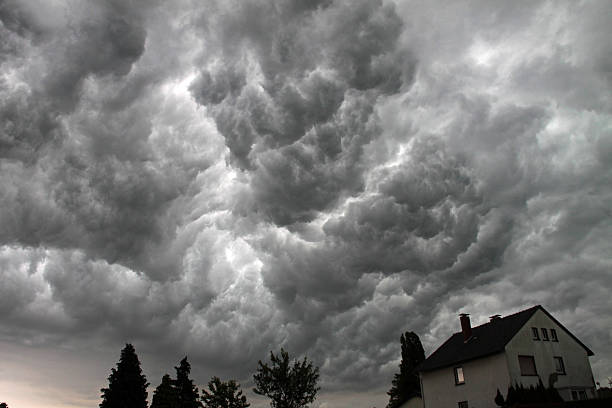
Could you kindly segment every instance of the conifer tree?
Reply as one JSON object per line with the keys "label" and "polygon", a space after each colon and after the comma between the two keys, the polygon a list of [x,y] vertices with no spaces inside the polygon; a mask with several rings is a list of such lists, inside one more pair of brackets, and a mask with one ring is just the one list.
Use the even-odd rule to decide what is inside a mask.
{"label": "conifer tree", "polygon": [[162,379],[161,384],[155,389],[152,401],[151,408],[178,408],[178,396],[173,381],[169,375],[165,374]]}
{"label": "conifer tree", "polygon": [[556,388],[552,387],[550,387],[546,389],[547,399],[547,401],[552,402],[563,402],[563,399]]}
{"label": "conifer tree", "polygon": [[175,367],[177,376],[175,383],[175,387],[178,399],[178,408],[197,408],[201,407],[201,403],[199,401],[199,392],[193,381],[189,376],[191,367],[185,356],[181,361],[178,367]]}
{"label": "conifer tree", "polygon": [[511,406],[517,403],[518,401],[517,394],[517,390],[511,383],[508,389],[506,399],[506,406]]}
{"label": "conifer tree", "polygon": [[[498,389],[495,399],[496,404],[502,406],[503,407],[511,407],[517,404],[542,404],[562,402],[564,401],[554,386],[545,387],[540,379],[535,387],[532,385],[526,387],[522,384],[509,385],[505,401]],[[500,401],[504,404],[500,405]]]}
{"label": "conifer tree", "polygon": [[202,392],[202,399],[205,408],[246,408],[250,406],[242,392],[239,385],[233,379],[223,383],[219,378],[215,376],[208,383],[209,390],[203,389]]}
{"label": "conifer tree", "polygon": [[100,408],[147,408],[147,388],[148,384],[140,366],[140,362],[134,348],[131,344],[127,344],[121,352],[120,360],[117,364],[117,369],[113,368],[111,373],[108,378],[109,384],[108,388],[102,388],[102,402],[99,404]]}
{"label": "conifer tree", "polygon": [[406,332],[400,336],[402,358],[400,364],[400,372],[394,376],[392,383],[392,387],[387,393],[390,397],[386,408],[396,408],[414,396],[421,396],[420,383],[419,376],[415,369],[425,359],[424,350],[417,334],[413,332]]}
{"label": "conifer tree", "polygon": [[498,387],[497,391],[494,401],[499,407],[505,407],[505,400]]}

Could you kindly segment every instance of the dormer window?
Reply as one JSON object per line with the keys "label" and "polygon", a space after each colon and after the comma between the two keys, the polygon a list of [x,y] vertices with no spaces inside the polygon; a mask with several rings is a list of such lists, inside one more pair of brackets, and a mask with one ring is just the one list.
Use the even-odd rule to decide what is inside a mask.
{"label": "dormer window", "polygon": [[558,339],[557,334],[555,329],[550,329],[551,340],[554,342],[558,342]]}
{"label": "dormer window", "polygon": [[533,340],[538,341],[540,340],[539,331],[537,327],[532,327],[532,330]]}
{"label": "dormer window", "polygon": [[542,336],[542,340],[545,341],[549,341],[548,330],[545,328],[541,328]]}

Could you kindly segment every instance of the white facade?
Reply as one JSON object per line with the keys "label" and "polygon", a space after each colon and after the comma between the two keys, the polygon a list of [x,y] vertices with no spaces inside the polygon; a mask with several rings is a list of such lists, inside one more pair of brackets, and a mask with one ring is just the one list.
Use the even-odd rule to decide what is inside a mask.
{"label": "white facade", "polygon": [[[505,395],[509,382],[509,378],[507,361],[504,353],[474,360],[457,365],[421,373],[421,379],[424,408],[451,407],[458,407],[458,402],[467,401],[470,408],[475,407],[481,408],[496,407],[493,400],[498,388]],[[460,385],[455,384],[454,368],[458,366],[463,369],[464,383]]]}
{"label": "white facade", "polygon": [[[424,408],[462,408],[466,406],[470,408],[497,408],[494,399],[498,388],[505,398],[509,384],[537,385],[539,377],[547,388],[551,379],[564,400],[572,400],[580,397],[595,398],[595,386],[587,352],[584,347],[573,338],[541,309],[538,309],[506,345],[502,352],[446,367],[420,373]],[[518,356],[535,363],[536,375],[524,375],[530,365],[524,365],[522,374]],[[456,367],[461,367],[463,383],[457,380],[455,371]],[[559,357],[563,363],[564,373],[559,372]],[[532,327],[537,329],[539,340],[535,340]],[[542,329],[546,329],[548,340],[544,340]],[[557,341],[553,341],[551,329],[555,332]]]}
{"label": "white facade", "polygon": [[[549,385],[550,375],[556,373],[555,357],[561,357],[566,374],[557,374],[554,385],[564,400],[572,400],[572,390],[577,393],[585,392],[588,398],[595,398],[595,386],[590,364],[586,350],[578,343],[562,328],[551,319],[541,310],[537,310],[529,320],[506,346],[505,354],[507,359],[509,373],[513,383],[521,383],[526,386],[537,385],[538,378],[541,378],[545,386]],[[519,355],[534,356],[537,376],[525,376],[521,375],[518,359]],[[542,328],[547,329],[549,340],[543,340]],[[539,339],[534,341],[533,328],[538,329]],[[551,328],[555,331],[558,341],[554,341],[551,337]]]}
{"label": "white facade", "polygon": [[423,402],[421,398],[417,396],[411,398],[400,406],[400,408],[423,408]]}

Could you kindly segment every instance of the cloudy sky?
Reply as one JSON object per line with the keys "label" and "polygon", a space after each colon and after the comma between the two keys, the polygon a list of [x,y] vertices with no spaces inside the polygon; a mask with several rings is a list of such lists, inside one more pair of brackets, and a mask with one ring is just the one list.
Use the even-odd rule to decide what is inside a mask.
{"label": "cloudy sky", "polygon": [[[94,407],[125,342],[133,342],[152,386],[187,353],[197,382],[205,384],[212,375],[236,379],[249,389],[257,361],[283,346],[293,355],[309,355],[321,369],[321,391],[315,407],[382,406],[399,362],[399,335],[406,330],[418,332],[428,354],[459,327],[458,312],[470,312],[474,325],[540,303],[596,352],[591,361],[597,381],[612,375],[612,53],[612,7],[609,1],[501,2],[481,1],[301,0],[0,0],[0,399],[13,408]],[[267,406],[267,400],[250,399],[254,407]]]}

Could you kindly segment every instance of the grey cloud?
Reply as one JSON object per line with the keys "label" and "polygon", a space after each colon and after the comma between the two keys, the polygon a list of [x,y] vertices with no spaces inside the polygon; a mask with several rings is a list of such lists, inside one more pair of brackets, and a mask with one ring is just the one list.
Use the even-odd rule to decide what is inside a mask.
{"label": "grey cloud", "polygon": [[[599,167],[600,159],[588,148],[577,172],[559,173],[558,161],[567,159],[556,155],[565,149],[559,145],[548,146],[548,134],[558,112],[534,99],[526,98],[527,104],[501,103],[498,96],[481,95],[457,82],[439,94],[421,93],[428,86],[416,83],[406,102],[406,108],[422,109],[422,102],[429,104],[443,117],[453,110],[452,120],[437,128],[434,135],[422,134],[443,141],[429,149],[429,154],[401,160],[406,170],[386,175],[377,184],[378,188],[356,196],[342,208],[343,217],[331,216],[324,228],[324,237],[321,241],[304,236],[305,242],[281,239],[284,245],[263,247],[272,255],[263,274],[268,287],[302,319],[322,317],[320,304],[349,315],[362,302],[375,296],[372,289],[356,291],[356,280],[365,273],[376,271],[405,275],[404,293],[420,293],[415,287],[431,287],[418,297],[421,307],[439,300],[455,310],[472,303],[466,295],[463,304],[452,298],[457,291],[470,290],[475,299],[486,295],[483,285],[516,279],[516,292],[524,291],[520,270],[542,267],[544,276],[562,278],[551,269],[533,260],[529,265],[515,265],[513,261],[525,255],[514,252],[517,245],[527,245],[523,229],[530,218],[530,205],[540,197],[555,194],[569,182],[582,203],[587,194],[594,203],[602,203],[601,193],[608,189],[601,183],[610,171]],[[608,214],[583,206],[579,209],[573,206],[563,211],[554,226],[563,242],[550,241],[550,246],[582,251],[581,237],[600,229],[599,223],[610,218]],[[350,383],[355,371],[364,370],[368,354],[357,352],[368,347],[347,345],[346,359],[327,364],[325,369]],[[519,298],[506,287],[504,302],[518,308],[525,304],[547,303],[538,297]],[[440,341],[448,332],[449,328],[420,320],[412,326],[425,332],[432,329]],[[585,219],[574,224],[576,231],[564,228],[568,214],[581,214]],[[599,140],[600,129],[587,127],[568,131],[586,132],[592,142]],[[422,110],[417,114],[407,113],[413,129],[423,125]],[[578,294],[567,294],[567,302],[579,305],[586,296],[580,290]],[[442,312],[439,307],[431,311],[417,307],[422,316],[434,317]],[[325,346],[339,355],[342,342],[327,341]],[[591,187],[588,193],[576,188],[575,176]],[[549,254],[541,259],[548,264],[562,253]],[[436,212],[441,202],[455,208]],[[342,331],[343,323],[335,322],[333,332]],[[368,337],[360,333],[355,335],[357,342]],[[411,136],[398,136],[398,140],[407,141]],[[370,375],[380,367],[372,364]],[[551,307],[559,303],[546,298]],[[551,85],[550,95],[554,95],[556,85]],[[435,99],[422,101],[421,96]],[[430,159],[440,155],[439,161]],[[456,67],[461,72],[461,61]]]}
{"label": "grey cloud", "polygon": [[246,84],[246,74],[243,67],[237,65],[232,67],[223,66],[216,72],[205,71],[200,74],[199,78],[192,83],[192,89],[198,89],[205,90],[197,95],[198,101],[205,105],[218,105],[227,97],[238,97]]}
{"label": "grey cloud", "polygon": [[[38,42],[23,45],[24,59],[33,61],[31,66],[11,66],[17,73],[17,85],[4,78],[2,91],[6,96],[0,113],[5,120],[1,141],[1,156],[25,163],[6,162],[2,180],[4,191],[0,199],[6,205],[0,237],[1,243],[83,250],[90,255],[126,265],[161,280],[178,273],[186,243],[175,243],[176,235],[169,226],[181,219],[181,203],[174,203],[188,188],[198,174],[213,163],[221,146],[207,139],[212,130],[206,127],[190,105],[182,102],[178,104],[154,86],[160,83],[176,59],[166,58],[163,65],[152,59],[161,51],[151,45],[144,66],[133,66],[143,56],[146,31],[144,25],[149,12],[135,3],[108,2],[92,4],[92,10],[70,9],[69,20],[50,23],[49,33]],[[164,140],[179,132],[182,138],[179,142]],[[201,149],[195,154],[189,149]]]}
{"label": "grey cloud", "polygon": [[273,220],[281,224],[289,224],[296,221],[310,221],[316,212],[324,209],[335,201],[343,190],[358,191],[363,187],[363,167],[360,162],[364,145],[369,143],[379,130],[370,97],[358,94],[353,95],[349,94],[335,115],[334,120],[313,128],[301,140],[290,145],[260,153],[257,162],[258,166],[254,173],[253,185],[258,207]]}
{"label": "grey cloud", "polygon": [[33,275],[36,271],[36,267],[41,257],[40,253],[34,253],[26,260],[27,270],[20,270],[24,265],[24,257],[16,258],[5,256],[0,257],[0,263],[3,273],[3,284],[1,290],[1,298],[0,308],[8,315],[18,312],[22,308],[26,306],[34,300],[36,296],[37,290],[36,286],[30,284],[28,277]]}
{"label": "grey cloud", "polygon": [[43,32],[42,25],[40,20],[33,9],[15,0],[6,0],[0,6],[0,20],[2,23],[4,28],[22,37],[26,37],[30,36],[39,37]]}
{"label": "grey cloud", "polygon": [[56,113],[48,110],[44,103],[38,102],[36,97],[21,89],[10,91],[7,82],[0,83],[0,91],[4,97],[0,107],[0,117],[3,123],[0,138],[0,155],[4,158],[21,160],[25,162],[35,161],[45,144],[57,143],[63,139],[64,134]]}
{"label": "grey cloud", "polygon": [[[269,343],[280,341],[277,318],[268,295],[252,271],[220,287],[218,279],[224,275],[224,267],[219,260],[205,270],[187,270],[180,280],[154,282],[145,275],[122,266],[91,258],[81,251],[5,249],[0,254],[0,263],[3,267],[3,319],[2,337],[21,342],[20,336],[35,337],[30,331],[43,330],[57,340],[67,336],[72,337],[98,338],[94,343],[121,342],[127,338],[139,341],[156,338],[147,348],[160,354],[173,356],[178,350],[189,351],[196,361],[225,370],[236,369],[235,365],[247,366],[265,353]],[[243,351],[232,358],[219,361],[218,356],[241,346]],[[258,301],[247,301],[242,294],[246,291],[258,295]],[[214,249],[209,256],[220,258]],[[210,243],[217,239],[211,234]],[[200,347],[203,341],[207,347]]]}
{"label": "grey cloud", "polygon": [[210,2],[205,9],[193,2],[99,2],[68,8],[22,1],[3,4],[1,32],[0,239],[0,338],[7,342],[70,349],[118,350],[125,341],[135,342],[153,384],[186,353],[200,382],[215,374],[238,378],[247,384],[257,361],[282,345],[294,355],[308,354],[322,368],[322,407],[341,394],[348,400],[362,389],[381,390],[377,406],[386,402],[384,393],[399,363],[399,334],[408,329],[419,333],[429,353],[458,327],[456,313],[470,312],[476,325],[494,313],[506,314],[540,302],[595,350],[595,378],[610,369],[609,269],[610,215],[610,133],[607,25],[604,2],[520,5],[483,2],[446,5],[360,1],[283,2],[267,1]]}
{"label": "grey cloud", "polygon": [[[606,14],[607,6],[604,2],[595,2],[587,7],[568,3],[568,14],[560,18],[556,23],[560,32],[572,39],[569,43],[557,42],[551,52],[525,61],[514,73],[512,79],[516,87],[524,91],[526,95],[538,95],[542,97],[552,98],[559,103],[580,110],[601,111],[610,112],[612,102],[609,96],[610,92],[601,92],[605,89],[610,90],[611,82],[610,59],[611,51],[609,42],[601,40],[611,34]],[[555,38],[546,32],[542,37],[546,42]]]}
{"label": "grey cloud", "polygon": [[[349,194],[362,188],[360,161],[362,147],[376,139],[379,132],[374,108],[379,97],[397,92],[412,81],[415,62],[407,52],[395,48],[402,24],[392,5],[375,2],[337,2],[306,9],[270,4],[257,11],[248,2],[229,18],[236,32],[226,33],[243,53],[234,49],[220,69],[203,70],[191,89],[197,100],[209,108],[237,165],[253,172],[256,199],[259,209],[273,221],[284,225],[312,219],[316,213],[328,207],[345,191]],[[225,67],[251,57],[254,50],[255,56],[253,70],[260,70],[263,78],[259,79],[246,71]],[[274,27],[274,31],[264,30],[261,25]],[[241,19],[248,14],[248,22]],[[237,20],[245,24],[237,26]]]}
{"label": "grey cloud", "polygon": [[444,135],[453,151],[469,158],[469,165],[473,165],[483,184],[482,189],[489,199],[497,201],[497,205],[507,207],[516,206],[521,207],[537,187],[538,178],[537,169],[523,160],[524,156],[538,150],[537,136],[550,119],[550,111],[538,106],[498,105],[486,100],[473,99],[461,97],[460,111],[467,115],[459,114]]}
{"label": "grey cloud", "polygon": [[602,85],[609,89],[610,85],[605,83],[610,81],[606,72],[606,62],[600,62],[602,65],[596,69],[604,71],[598,76],[591,74],[592,67],[576,67],[560,50],[557,55],[550,57],[540,57],[528,62],[522,67],[516,70],[512,78],[518,89],[522,88],[529,93],[538,88],[541,93],[554,98],[558,101],[562,101],[564,105],[581,109],[611,111],[611,102],[608,96],[600,92]]}
{"label": "grey cloud", "polygon": [[[20,53],[21,57],[12,68],[25,71],[17,78],[23,78],[27,82],[16,87],[4,81],[1,86],[5,102],[0,111],[5,125],[2,134],[2,156],[30,161],[35,160],[39,154],[38,150],[44,145],[61,141],[64,137],[59,121],[59,115],[73,110],[80,99],[83,81],[90,75],[124,75],[128,73],[132,65],[143,53],[146,34],[140,17],[120,3],[102,3],[90,4],[92,16],[83,16],[74,13],[71,21],[56,23],[42,23],[46,19],[61,18],[61,5],[45,6],[38,9],[31,5],[9,2],[2,6],[3,29],[7,28],[23,36],[33,31],[36,38],[19,41],[15,47],[2,47],[9,53]],[[13,38],[9,33],[9,41]]]}
{"label": "grey cloud", "polygon": [[478,193],[469,176],[469,170],[462,169],[460,163],[453,163],[452,159],[446,156],[441,145],[416,139],[410,155],[402,166],[381,181],[379,193],[348,206],[344,216],[328,221],[324,228],[327,234],[346,247],[342,252],[349,263],[349,269],[356,272],[372,270],[390,273],[408,270],[423,273],[448,267],[454,263],[458,254],[463,252],[475,239],[479,220]]}
{"label": "grey cloud", "polygon": [[[92,161],[95,157],[67,150],[65,154],[54,154],[39,160],[46,172],[19,164],[5,167],[3,200],[6,209],[12,209],[11,215],[3,223],[1,236],[4,243],[19,243],[32,246],[49,245],[59,248],[81,248],[112,262],[119,262],[139,270],[145,270],[159,278],[177,271],[177,259],[163,256],[169,251],[159,248],[175,236],[161,227],[165,221],[179,216],[171,210],[173,202],[186,189],[190,179],[190,168],[183,169],[168,165],[153,166],[141,161],[121,161],[114,155]],[[150,259],[157,252],[158,258]],[[22,184],[29,179],[26,187]]]}
{"label": "grey cloud", "polygon": [[[84,258],[82,253],[77,252],[61,254],[51,254],[45,266],[45,278],[51,287],[53,300],[60,303],[70,319],[74,322],[74,329],[86,332],[91,332],[111,321],[113,325],[112,329],[130,337],[134,335],[135,330],[146,330],[146,326],[142,326],[139,322],[147,322],[143,315],[143,310],[147,305],[141,301],[146,297],[150,285],[144,280],[138,277],[136,273],[117,267],[109,267],[103,262],[96,262]],[[126,309],[131,312],[125,314]]]}
{"label": "grey cloud", "polygon": [[50,56],[50,66],[46,67],[47,73],[44,77],[42,85],[44,94],[53,102],[53,107],[61,112],[72,109],[78,99],[82,81],[89,75],[106,75],[110,74],[122,76],[128,73],[134,63],[143,53],[146,36],[146,32],[139,18],[121,3],[112,3],[99,8],[100,15],[92,18],[86,18],[78,22],[74,30],[62,34],[66,36],[57,40],[61,44],[52,44],[53,48],[61,50]]}
{"label": "grey cloud", "polygon": [[[430,138],[415,138],[398,165],[385,168],[370,176],[366,191],[343,206],[342,215],[332,215],[322,227],[320,237],[299,239],[273,234],[261,242],[262,248],[268,255],[262,272],[266,285],[276,297],[290,318],[309,324],[309,332],[320,333],[310,341],[312,349],[330,357],[323,362],[329,386],[334,387],[356,383],[378,385],[372,378],[390,375],[389,367],[382,369],[379,362],[395,358],[392,343],[404,327],[426,331],[428,317],[436,313],[431,308],[431,299],[438,299],[457,287],[463,287],[501,264],[502,257],[511,240],[512,226],[507,217],[485,205],[471,170],[458,158],[447,152],[443,142]],[[415,312],[408,321],[392,318],[409,310]],[[437,285],[434,291],[420,289],[421,284],[428,281]],[[290,344],[300,350],[299,344]],[[382,349],[379,344],[389,344]]]}

